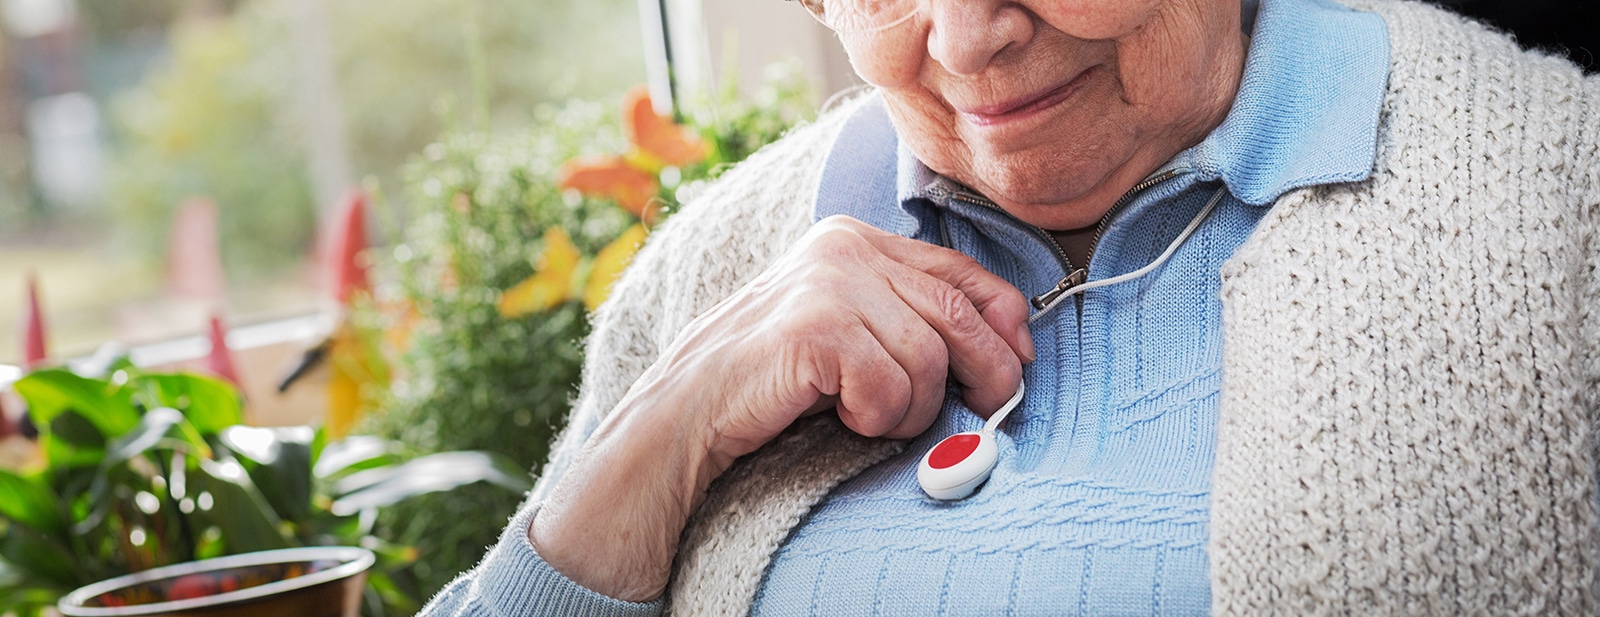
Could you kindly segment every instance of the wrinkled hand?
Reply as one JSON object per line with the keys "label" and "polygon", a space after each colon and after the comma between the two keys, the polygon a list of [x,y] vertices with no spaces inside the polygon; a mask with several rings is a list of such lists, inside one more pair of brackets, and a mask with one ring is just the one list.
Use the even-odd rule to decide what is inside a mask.
{"label": "wrinkled hand", "polygon": [[907,438],[925,431],[937,416],[949,374],[963,384],[968,405],[986,417],[1013,395],[1034,349],[1026,326],[1027,302],[1016,289],[959,252],[889,234],[848,217],[836,216],[817,223],[786,255],[756,279],[690,323],[658,361],[642,375],[588,443],[541,510],[530,530],[530,539],[548,563],[585,587],[620,599],[642,601],[658,596],[664,589],[680,532],[710,483],[739,457],[765,444],[801,416],[834,406],[844,424],[862,435]]}

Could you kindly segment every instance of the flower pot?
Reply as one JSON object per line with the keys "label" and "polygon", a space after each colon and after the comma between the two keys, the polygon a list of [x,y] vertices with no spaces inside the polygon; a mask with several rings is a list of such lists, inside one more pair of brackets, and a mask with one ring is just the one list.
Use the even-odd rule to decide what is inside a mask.
{"label": "flower pot", "polygon": [[189,616],[246,617],[291,615],[295,617],[358,617],[367,571],[376,560],[372,552],[358,547],[306,547],[249,553],[155,568],[91,584],[69,593],[60,600],[57,607],[65,617]]}

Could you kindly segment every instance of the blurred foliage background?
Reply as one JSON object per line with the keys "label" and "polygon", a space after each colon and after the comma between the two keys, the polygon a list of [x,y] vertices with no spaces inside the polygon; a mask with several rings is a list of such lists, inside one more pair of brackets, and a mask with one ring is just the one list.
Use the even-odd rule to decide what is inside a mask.
{"label": "blurred foliage background", "polygon": [[[224,259],[231,280],[248,281],[287,268],[312,249],[310,230],[318,209],[311,196],[301,140],[306,128],[294,82],[294,3],[256,1],[214,5],[204,10],[176,1],[169,60],[137,87],[113,100],[112,207],[121,226],[137,230],[136,254],[145,259],[159,259],[171,208],[190,195],[209,195],[219,203]],[[505,129],[532,124],[538,104],[572,98],[607,99],[643,78],[639,29],[632,2],[613,0],[570,2],[553,0],[336,0],[324,3],[353,168],[358,176],[373,176],[386,185],[397,184],[403,163],[448,128]],[[128,8],[98,11],[127,17]],[[116,0],[100,0],[94,4],[121,6]]]}
{"label": "blurred foliage background", "polygon": [[[314,197],[303,61],[303,20],[295,11],[314,2],[327,35],[337,117],[342,120],[349,181],[397,188],[405,161],[445,132],[515,130],[535,123],[538,106],[574,99],[611,100],[645,77],[637,4],[627,0],[40,0],[21,4],[66,6],[75,17],[57,31],[24,37],[11,22],[0,30],[0,289],[20,289],[26,268],[39,269],[51,318],[53,352],[84,355],[106,339],[138,344],[194,332],[200,316],[168,298],[164,258],[174,210],[189,198],[203,196],[215,201],[230,314],[245,322],[313,310],[322,296],[312,263],[319,213],[329,206]],[[89,163],[102,170],[92,199],[69,206],[57,205],[37,184],[39,153],[29,118],[32,102],[68,92],[93,100],[97,149]],[[406,193],[392,190],[393,198],[373,229],[380,244],[393,242],[410,215]],[[20,361],[16,329],[0,327],[0,363]],[[16,323],[20,307],[0,302],[0,323]]]}

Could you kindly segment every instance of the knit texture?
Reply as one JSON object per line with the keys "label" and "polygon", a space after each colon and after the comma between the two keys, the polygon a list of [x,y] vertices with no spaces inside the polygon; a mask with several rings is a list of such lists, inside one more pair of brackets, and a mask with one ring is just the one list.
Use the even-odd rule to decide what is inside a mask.
{"label": "knit texture", "polygon": [[[1360,0],[1351,4],[1385,16],[1394,58],[1380,132],[1378,168],[1367,182],[1296,191],[1279,202],[1223,270],[1224,368],[1209,546],[1214,612],[1221,614],[1475,614],[1595,614],[1595,411],[1600,263],[1593,237],[1600,197],[1600,83],[1562,61],[1519,51],[1508,39],[1421,4]],[[526,508],[535,507],[569,464],[589,433],[687,322],[758,274],[807,228],[817,173],[846,110],[825,117],[736,168],[653,235],[596,317],[582,388],[571,423]],[[895,453],[895,443],[845,438],[837,422],[819,418],[741,460],[718,484],[686,529],[668,599],[672,613],[688,615],[743,615],[772,555],[801,516],[837,482]]]}
{"label": "knit texture", "polygon": [[1224,270],[1225,374],[1213,492],[1211,555],[1214,611],[1219,614],[1595,614],[1595,429],[1594,212],[1600,193],[1595,175],[1600,82],[1561,60],[1522,52],[1511,41],[1463,19],[1421,4],[1357,0],[1351,6],[1381,14],[1389,26],[1394,61],[1383,111],[1377,171],[1369,182],[1304,190],[1283,198]]}
{"label": "knit texture", "polygon": [[[801,522],[813,504],[822,499],[834,486],[902,449],[903,442],[866,439],[850,431],[833,417],[818,416],[801,421],[774,441],[776,448],[792,452],[837,453],[837,456],[757,457],[722,476],[683,537],[671,593],[671,613],[685,615],[745,615],[779,541]],[[750,561],[752,548],[764,556],[756,564]]]}
{"label": "knit texture", "polygon": [[[1205,615],[1211,606],[1206,554],[1209,492],[1221,376],[1222,345],[1218,269],[1267,210],[1218,195],[1222,184],[1188,170],[1131,200],[1105,229],[1089,278],[1102,279],[1148,265],[1214,195],[1223,201],[1164,265],[1138,281],[1091,292],[1044,315],[1030,327],[1038,359],[1024,368],[1028,395],[995,434],[1000,460],[981,491],[955,503],[926,498],[915,479],[918,462],[940,439],[984,425],[953,387],[935,423],[905,450],[834,489],[783,542],[758,590],[752,616],[873,614],[1076,615],[1122,614]],[[1033,229],[987,206],[934,198],[943,243],[970,256],[1026,294],[1049,289],[1065,274],[1051,244]],[[869,198],[862,209],[883,201]]]}

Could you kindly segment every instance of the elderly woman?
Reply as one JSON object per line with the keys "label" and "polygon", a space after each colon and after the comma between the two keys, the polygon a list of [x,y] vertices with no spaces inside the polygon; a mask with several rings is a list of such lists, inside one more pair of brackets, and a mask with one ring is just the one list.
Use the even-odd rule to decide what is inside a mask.
{"label": "elderly woman", "polygon": [[[578,407],[538,487],[481,565],[446,589],[429,607],[430,615],[865,614],[1357,613],[1596,613],[1595,427],[1599,373],[1600,80],[1437,8],[1392,0],[1262,0],[1259,7],[1234,0],[805,0],[839,36],[873,93],[822,117],[733,170],[656,233],[597,316]],[[965,500],[933,500],[917,484],[919,461],[945,437],[981,427],[1025,383],[1025,396],[991,436],[999,460],[987,482]]]}

